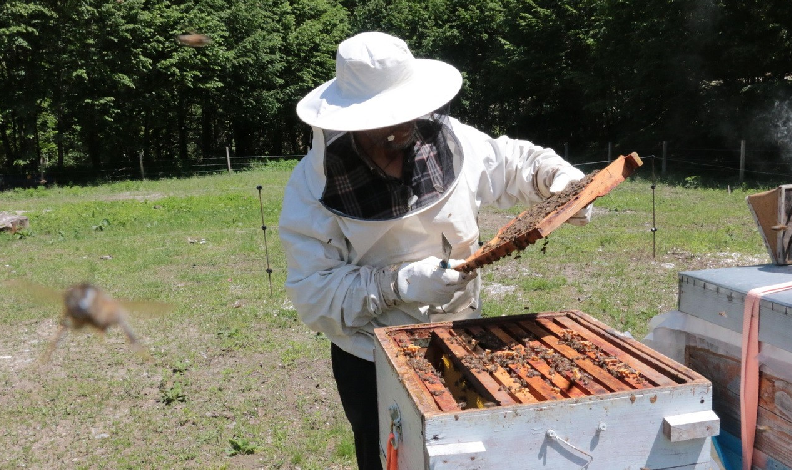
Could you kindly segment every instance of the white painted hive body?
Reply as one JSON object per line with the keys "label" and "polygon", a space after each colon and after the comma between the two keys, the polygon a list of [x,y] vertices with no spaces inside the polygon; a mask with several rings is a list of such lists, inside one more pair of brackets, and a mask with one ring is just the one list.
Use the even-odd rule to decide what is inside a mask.
{"label": "white painted hive body", "polygon": [[623,336],[582,312],[567,311],[377,329],[376,359],[381,442],[384,447],[392,431],[398,438],[398,470],[440,469],[501,470],[515,469],[660,470],[710,470],[711,437],[719,433],[719,421],[712,411],[712,385],[704,377],[633,340]]}
{"label": "white painted hive body", "polygon": [[[747,293],[753,289],[792,282],[792,265],[761,265],[679,272],[679,293],[678,310],[664,313],[653,319],[647,343],[660,352],[683,363],[699,372],[713,383],[713,411],[722,419],[721,453],[727,461],[738,462],[741,457],[740,436],[741,432],[740,395],[743,317]],[[759,329],[760,355],[759,399],[753,467],[764,470],[792,470],[792,289],[764,295],[759,302]]]}

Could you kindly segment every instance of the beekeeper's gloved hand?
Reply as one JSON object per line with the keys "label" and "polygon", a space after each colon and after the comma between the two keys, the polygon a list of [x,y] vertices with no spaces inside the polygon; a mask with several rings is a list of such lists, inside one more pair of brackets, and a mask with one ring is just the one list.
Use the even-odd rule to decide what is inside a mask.
{"label": "beekeeper's gloved hand", "polygon": [[[458,313],[469,308],[476,308],[474,291],[475,291],[474,282],[471,282],[466,285],[464,289],[456,292],[451,301],[439,307],[430,307],[427,313],[446,314],[453,314]],[[468,273],[471,279],[476,278],[476,272]],[[456,265],[451,263],[452,267]]]}
{"label": "beekeeper's gloved hand", "polygon": [[[571,166],[569,167],[562,167],[558,169],[549,188],[551,194],[555,194],[563,192],[571,183],[583,179],[585,175],[579,170]],[[577,212],[567,220],[568,223],[579,226],[587,224],[591,219],[593,208],[593,204],[589,204]]]}
{"label": "beekeeper's gloved hand", "polygon": [[[456,292],[464,290],[468,283],[475,277],[475,273],[465,273],[450,269],[440,268],[441,259],[433,256],[419,261],[394,266],[394,278],[388,289],[383,289],[382,295],[387,304],[397,304],[401,302],[417,303],[439,308],[454,300]],[[462,260],[450,260],[449,265],[454,266],[460,264]]]}

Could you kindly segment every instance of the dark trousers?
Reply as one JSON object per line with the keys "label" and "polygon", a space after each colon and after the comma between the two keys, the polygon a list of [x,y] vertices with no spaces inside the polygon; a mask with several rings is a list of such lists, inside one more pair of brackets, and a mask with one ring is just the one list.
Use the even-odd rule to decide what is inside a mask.
{"label": "dark trousers", "polygon": [[357,357],[342,350],[333,343],[331,349],[332,368],[337,387],[346,416],[351,425],[354,436],[356,455],[359,470],[382,470],[380,454],[376,383],[376,373],[374,363]]}

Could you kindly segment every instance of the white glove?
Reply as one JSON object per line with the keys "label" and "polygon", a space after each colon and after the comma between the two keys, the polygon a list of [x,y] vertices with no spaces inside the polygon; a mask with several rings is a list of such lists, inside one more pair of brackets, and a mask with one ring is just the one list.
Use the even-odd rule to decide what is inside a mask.
{"label": "white glove", "polygon": [[552,195],[563,192],[572,181],[578,181],[583,178],[583,173],[576,169],[576,174],[573,175],[571,171],[566,171],[562,168],[559,168],[555,174],[551,184],[549,190]]}
{"label": "white glove", "polygon": [[[585,175],[579,170],[573,167],[565,168],[563,167],[558,169],[549,188],[551,194],[555,194],[563,192],[572,182],[581,180]],[[582,226],[586,224],[590,221],[593,210],[593,204],[589,204],[577,212],[566,221],[573,225]]]}
{"label": "white glove", "polygon": [[[427,313],[436,313],[453,314],[469,308],[474,304],[475,296],[472,288],[474,283],[468,283],[463,290],[457,291],[454,295],[453,299],[450,302],[439,307],[432,306]],[[471,278],[475,278],[476,276],[475,272],[470,273]]]}
{"label": "white glove", "polygon": [[[433,256],[416,262],[402,264],[398,269],[397,282],[398,296],[405,302],[410,302],[439,307],[450,303],[458,291],[463,291],[469,282],[475,277],[475,273],[466,273],[457,271],[453,269],[444,269],[440,267],[441,260]],[[462,260],[450,260],[449,265],[454,266],[460,264]]]}

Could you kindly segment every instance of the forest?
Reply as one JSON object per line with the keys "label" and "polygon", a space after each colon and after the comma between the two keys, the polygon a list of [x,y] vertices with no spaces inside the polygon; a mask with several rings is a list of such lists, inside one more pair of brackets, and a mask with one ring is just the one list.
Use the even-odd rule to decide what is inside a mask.
{"label": "forest", "polygon": [[[336,45],[351,34],[372,29],[403,37],[417,57],[440,59],[456,66],[464,75],[463,89],[451,104],[452,115],[488,133],[523,138],[561,151],[572,148],[577,159],[601,159],[605,148],[658,152],[660,142],[667,142],[680,158],[731,165],[732,153],[719,150],[739,148],[741,140],[748,140],[756,169],[792,159],[792,1],[783,0],[413,0],[2,0],[0,11],[0,173],[6,181],[38,174],[64,182],[102,178],[140,177],[144,165],[149,176],[189,174],[203,161],[228,155],[297,157],[306,151],[311,130],[296,117],[295,105],[306,92],[334,76]],[[185,47],[175,40],[179,34],[205,33],[212,41],[204,47]]]}

